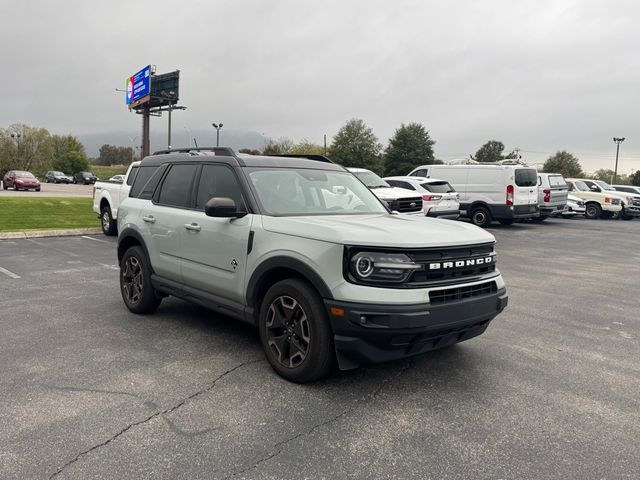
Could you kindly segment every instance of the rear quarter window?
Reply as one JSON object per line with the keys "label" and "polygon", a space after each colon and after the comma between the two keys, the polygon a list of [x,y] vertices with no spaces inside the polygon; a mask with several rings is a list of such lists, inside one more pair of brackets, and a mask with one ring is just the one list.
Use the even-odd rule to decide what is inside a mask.
{"label": "rear quarter window", "polygon": [[536,186],[538,183],[538,177],[536,169],[526,169],[516,169],[514,173],[516,185],[520,187],[527,187]]}

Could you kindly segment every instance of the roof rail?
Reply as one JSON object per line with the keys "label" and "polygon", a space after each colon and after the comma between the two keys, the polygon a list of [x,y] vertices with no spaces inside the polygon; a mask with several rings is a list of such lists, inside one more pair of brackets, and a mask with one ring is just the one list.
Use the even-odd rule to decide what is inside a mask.
{"label": "roof rail", "polygon": [[151,155],[156,155],[176,153],[188,153],[195,156],[202,154],[210,154],[231,156],[236,157],[234,150],[228,147],[191,147],[187,148],[182,148],[168,149],[156,151]]}
{"label": "roof rail", "polygon": [[266,154],[265,156],[274,157],[297,158],[313,160],[328,163],[335,163],[325,156],[316,154]]}

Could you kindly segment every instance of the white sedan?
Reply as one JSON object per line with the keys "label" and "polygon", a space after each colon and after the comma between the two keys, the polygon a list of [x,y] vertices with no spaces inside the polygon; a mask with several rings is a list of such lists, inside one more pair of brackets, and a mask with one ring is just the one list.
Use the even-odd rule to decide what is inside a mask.
{"label": "white sedan", "polygon": [[459,206],[459,195],[451,185],[445,180],[441,180],[432,178],[409,176],[392,176],[383,179],[393,187],[399,187],[418,192],[422,196],[423,202],[423,210],[426,216],[433,217],[453,219],[457,219],[460,215]]}

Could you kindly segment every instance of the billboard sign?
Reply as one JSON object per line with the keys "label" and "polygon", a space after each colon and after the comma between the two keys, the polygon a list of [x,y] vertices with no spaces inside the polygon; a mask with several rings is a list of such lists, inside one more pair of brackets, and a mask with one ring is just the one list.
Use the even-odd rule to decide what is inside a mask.
{"label": "billboard sign", "polygon": [[149,95],[151,91],[151,65],[148,65],[127,79],[126,92],[126,104],[129,105],[134,103]]}

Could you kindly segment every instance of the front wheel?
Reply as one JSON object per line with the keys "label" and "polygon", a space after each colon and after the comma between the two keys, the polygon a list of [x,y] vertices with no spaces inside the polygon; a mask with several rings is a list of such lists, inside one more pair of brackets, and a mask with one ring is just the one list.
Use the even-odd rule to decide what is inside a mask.
{"label": "front wheel", "polygon": [[313,288],[303,281],[296,279],[285,279],[275,284],[267,291],[260,309],[259,326],[261,342],[267,358],[273,369],[282,377],[293,382],[302,383],[313,381],[328,375],[333,368],[335,361],[335,355],[332,332],[323,302]]}
{"label": "front wheel", "polygon": [[112,236],[116,234],[117,226],[115,221],[113,220],[110,208],[106,206],[101,209],[101,225],[103,233],[108,236]]}
{"label": "front wheel", "polygon": [[601,217],[602,211],[601,206],[596,203],[589,203],[586,207],[585,212],[584,216],[588,219],[597,219]]}
{"label": "front wheel", "polygon": [[120,285],[121,293],[124,303],[131,312],[140,314],[151,313],[155,311],[161,302],[161,298],[158,297],[151,283],[151,272],[142,248],[138,246],[134,246],[129,248],[125,253],[120,264]]}

